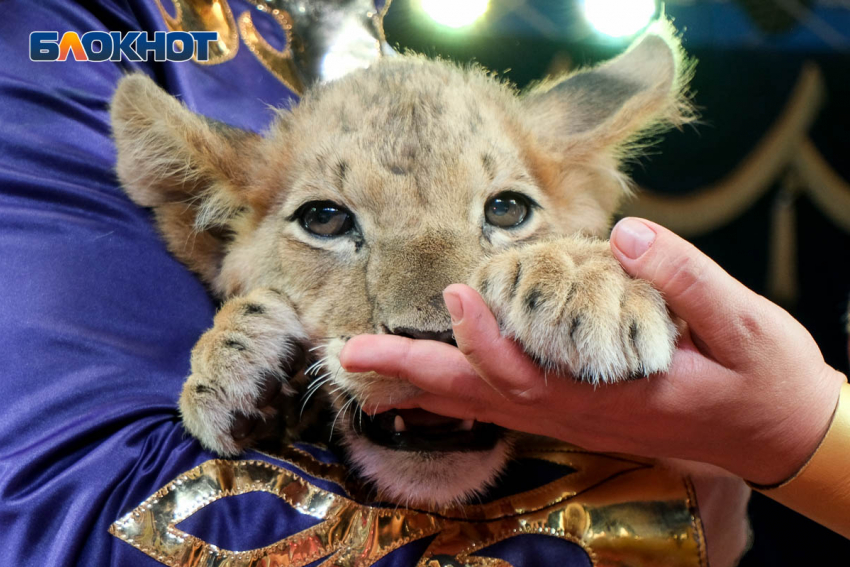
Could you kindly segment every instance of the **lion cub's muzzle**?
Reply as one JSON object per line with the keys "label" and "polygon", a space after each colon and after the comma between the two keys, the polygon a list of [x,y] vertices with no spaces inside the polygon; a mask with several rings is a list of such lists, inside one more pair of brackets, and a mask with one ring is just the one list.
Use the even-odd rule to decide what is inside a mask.
{"label": "lion cub's muzzle", "polygon": [[400,327],[391,329],[385,326],[383,328],[387,334],[396,335],[417,340],[431,340],[446,343],[453,346],[457,346],[452,329],[441,331],[426,331],[405,327]]}
{"label": "lion cub's muzzle", "polygon": [[[386,448],[403,451],[434,452],[463,451],[484,451],[493,449],[503,434],[502,428],[492,424],[475,422],[471,419],[457,419],[436,414],[417,408],[412,409],[391,409],[376,415],[363,417],[360,411],[352,412],[352,429],[374,443]],[[451,329],[440,331],[425,331],[412,328],[402,327],[391,329],[384,327],[386,333],[418,340],[432,340],[457,346]]]}
{"label": "lion cub's muzzle", "polygon": [[352,426],[356,432],[363,435],[372,442],[385,448],[403,451],[432,452],[467,451],[484,451],[493,449],[503,434],[503,429],[496,425],[477,422],[470,419],[457,419],[439,415],[420,409],[392,409],[374,416],[367,416],[360,419],[353,418]]}

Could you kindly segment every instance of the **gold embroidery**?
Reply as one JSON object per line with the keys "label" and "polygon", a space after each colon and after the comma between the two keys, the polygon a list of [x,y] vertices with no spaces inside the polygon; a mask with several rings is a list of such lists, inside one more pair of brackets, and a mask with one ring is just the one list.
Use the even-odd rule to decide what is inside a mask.
{"label": "gold embroidery", "polygon": [[[356,482],[346,467],[339,463],[325,463],[317,460],[308,452],[298,447],[288,444],[280,444],[269,452],[254,449],[257,452],[271,458],[285,461],[313,477],[331,482],[341,487],[350,497],[360,500],[367,500],[372,490]],[[312,445],[322,451],[327,451],[326,447]]]}
{"label": "gold embroidery", "polygon": [[215,31],[219,33],[219,41],[210,43],[208,61],[199,61],[193,56],[194,61],[203,65],[215,65],[231,60],[236,54],[239,47],[239,38],[232,12],[226,0],[172,0],[176,15],[172,17],[163,6],[161,0],[156,0],[160,12],[167,26],[170,31]]}
{"label": "gold embroidery", "polygon": [[[407,543],[437,534],[418,563],[418,567],[442,567],[453,563],[473,567],[511,567],[503,560],[471,555],[488,546],[522,534],[544,534],[580,545],[596,567],[677,565],[704,566],[704,541],[686,481],[641,459],[590,453],[567,446],[526,451],[523,456],[568,466],[576,471],[533,490],[510,496],[485,504],[460,507],[433,512],[364,505],[317,487],[293,471],[262,461],[209,461],[183,474],[112,525],[109,532],[170,567],[256,567],[301,567],[327,556],[322,567],[367,567]],[[319,524],[263,548],[239,552],[220,549],[176,528],[181,521],[222,497],[260,491],[275,494],[301,513],[323,520]],[[339,479],[341,467],[322,463],[294,448],[298,468],[313,477]]]}
{"label": "gold embroidery", "polygon": [[[695,537],[697,538],[700,552],[699,563],[700,567],[708,567],[708,556],[705,538],[704,528],[701,517],[696,513],[692,513],[692,521],[695,532]],[[684,481],[687,492],[687,501],[688,507],[692,510],[696,510],[697,503],[696,496],[696,490],[692,481],[690,478],[685,478]]]}
{"label": "gold embroidery", "polygon": [[249,0],[259,11],[269,14],[279,25],[285,36],[285,46],[283,50],[277,50],[263,37],[254,25],[250,11],[247,10],[240,15],[238,22],[239,31],[243,40],[250,50],[266,69],[270,72],[288,88],[298,95],[303,94],[304,86],[294,62],[292,46],[293,46],[292,21],[288,13],[275,7],[271,7],[263,0]]}

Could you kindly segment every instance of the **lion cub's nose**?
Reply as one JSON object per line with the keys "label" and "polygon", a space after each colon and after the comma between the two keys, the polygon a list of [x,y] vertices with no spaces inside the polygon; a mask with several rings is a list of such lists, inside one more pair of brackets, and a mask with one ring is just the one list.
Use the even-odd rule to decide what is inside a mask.
{"label": "lion cub's nose", "polygon": [[401,327],[394,329],[388,330],[390,334],[396,335],[419,340],[430,340],[447,343],[456,346],[452,330],[450,329],[442,331],[423,331],[411,328]]}

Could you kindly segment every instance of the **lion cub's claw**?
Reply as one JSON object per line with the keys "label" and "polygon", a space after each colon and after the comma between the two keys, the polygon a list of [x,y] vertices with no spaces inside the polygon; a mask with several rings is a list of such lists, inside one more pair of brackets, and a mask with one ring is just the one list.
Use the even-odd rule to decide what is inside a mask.
{"label": "lion cub's claw", "polygon": [[500,323],[505,334],[514,337],[542,367],[592,383],[613,382],[667,370],[671,362],[677,332],[659,292],[646,282],[629,277],[610,252],[608,242],[581,238],[567,238],[538,243],[501,252],[488,260],[475,272],[471,284],[478,289]]}
{"label": "lion cub's claw", "polygon": [[185,383],[180,399],[180,408],[185,428],[207,448],[222,455],[234,456],[273,428],[281,399],[294,393],[287,380],[303,366],[304,354],[300,345],[307,337],[285,296],[273,290],[255,290],[248,295],[228,301],[216,315],[213,328],[205,333],[193,349],[191,361],[192,372]]}

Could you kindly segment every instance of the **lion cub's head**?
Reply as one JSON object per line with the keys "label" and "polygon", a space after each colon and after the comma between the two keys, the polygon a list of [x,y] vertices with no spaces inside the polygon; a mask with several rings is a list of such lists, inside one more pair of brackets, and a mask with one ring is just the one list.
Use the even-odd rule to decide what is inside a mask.
{"label": "lion cub's head", "polygon": [[[521,96],[477,68],[463,68],[418,57],[394,57],[307,92],[296,109],[279,113],[263,137],[215,123],[194,114],[143,76],[129,76],[120,83],[112,109],[120,179],[133,200],[152,209],[171,252],[199,275],[219,297],[226,298],[262,286],[285,290],[318,350],[328,379],[324,387],[337,390],[336,407],[397,403],[418,392],[412,386],[374,374],[352,374],[341,369],[337,356],[348,337],[364,333],[390,333],[451,343],[451,323],[440,293],[450,283],[466,282],[475,267],[491,253],[549,236],[579,233],[603,235],[628,184],[618,169],[626,146],[655,125],[680,123],[687,117],[682,95],[685,74],[674,36],[664,26],[644,36],[625,54],[599,67],[541,85]],[[494,426],[450,419],[419,411],[397,411],[355,424],[353,410],[335,424],[354,464],[385,496],[396,501],[438,506],[462,499],[488,486],[510,455],[510,436]]]}

